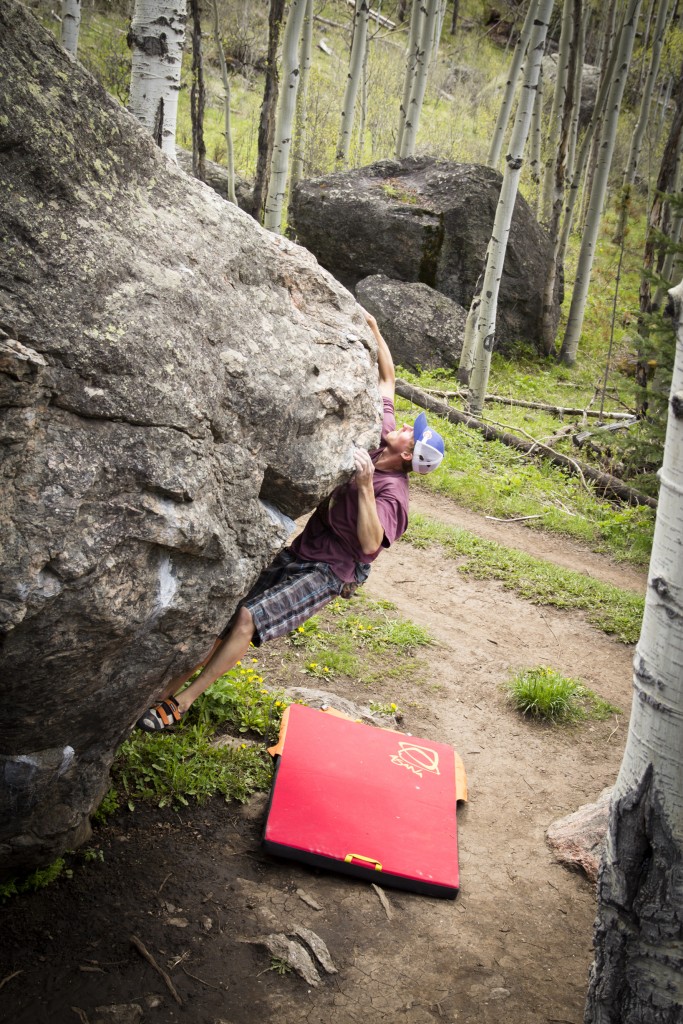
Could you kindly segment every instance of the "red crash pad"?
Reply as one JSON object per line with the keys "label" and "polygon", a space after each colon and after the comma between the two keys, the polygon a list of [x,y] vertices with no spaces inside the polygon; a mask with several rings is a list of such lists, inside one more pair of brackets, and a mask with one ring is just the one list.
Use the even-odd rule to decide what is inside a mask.
{"label": "red crash pad", "polygon": [[[269,852],[321,867],[332,868],[376,883],[454,899],[459,886],[456,825],[456,770],[462,765],[452,747],[388,730],[379,729],[301,705],[291,705],[279,744],[275,751],[279,754],[264,834],[264,846]],[[457,797],[467,798],[464,790]]]}

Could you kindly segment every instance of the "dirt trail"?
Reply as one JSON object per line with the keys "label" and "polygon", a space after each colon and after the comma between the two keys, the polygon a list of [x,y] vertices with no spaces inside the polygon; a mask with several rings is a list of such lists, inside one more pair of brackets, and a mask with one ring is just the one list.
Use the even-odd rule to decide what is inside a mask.
{"label": "dirt trail", "polygon": [[481,537],[555,563],[560,566],[581,572],[621,588],[644,593],[647,576],[645,571],[626,564],[616,563],[604,555],[592,551],[577,541],[557,534],[545,533],[521,522],[500,522],[456,505],[446,497],[421,489],[413,488],[411,495],[411,510],[430,516],[446,524],[460,527]]}
{"label": "dirt trail", "polygon": [[[19,1024],[75,1024],[82,1010],[89,1024],[104,1018],[97,1006],[138,1003],[146,1022],[325,1024],[549,1024],[581,1024],[596,902],[591,884],[557,864],[544,842],[544,831],[552,821],[594,798],[614,780],[623,748],[631,689],[631,649],[597,631],[579,614],[529,605],[495,583],[464,579],[437,548],[420,552],[400,543],[380,558],[366,587],[371,596],[391,599],[405,616],[427,627],[437,641],[418,685],[397,684],[391,696],[405,711],[404,731],[454,745],[465,761],[471,798],[459,813],[461,890],[455,903],[387,890],[394,916],[389,920],[375,892],[365,883],[267,858],[259,848],[261,802],[242,810],[220,804],[162,812],[141,809],[121,815],[98,835],[105,861],[83,866],[71,880],[4,909],[1,979],[16,970],[24,971],[0,991],[7,1018]],[[507,705],[499,687],[511,669],[541,663],[579,677],[625,712],[612,720],[568,729],[543,728],[521,720]],[[513,546],[518,546],[629,587],[638,577],[588,552],[514,525],[503,527],[421,494],[413,507]],[[340,972],[313,989],[291,973],[282,977],[270,969],[270,954],[238,939],[297,923],[313,929],[324,939]],[[186,1006],[177,1006],[158,975],[129,946],[134,931],[171,974]],[[341,695],[366,701],[351,685],[335,685]],[[323,908],[315,911],[296,894],[301,888]]]}

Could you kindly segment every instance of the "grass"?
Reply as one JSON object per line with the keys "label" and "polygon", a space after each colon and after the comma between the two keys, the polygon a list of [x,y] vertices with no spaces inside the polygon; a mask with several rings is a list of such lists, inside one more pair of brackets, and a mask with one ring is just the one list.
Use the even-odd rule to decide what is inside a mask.
{"label": "grass", "polygon": [[[610,502],[601,497],[588,480],[586,487],[580,479],[543,459],[528,458],[498,440],[486,441],[480,433],[430,414],[430,420],[446,440],[446,455],[440,469],[412,484],[447,495],[459,504],[485,514],[503,518],[538,516],[542,517],[528,522],[528,527],[573,537],[595,550],[609,554],[618,560],[641,566],[647,565],[651,548],[655,514],[648,506],[627,506],[618,501]],[[397,402],[398,415],[410,419],[415,413],[415,407],[400,398]],[[420,386],[432,386],[432,378],[419,378]],[[536,437],[548,436],[553,430],[538,429]],[[505,409],[506,425],[512,418]]]}
{"label": "grass", "polygon": [[440,544],[449,557],[459,560],[458,571],[478,579],[495,579],[531,603],[585,611],[589,621],[599,629],[625,643],[635,643],[639,637],[645,598],[571,570],[480,538],[462,529],[445,525],[422,515],[413,514],[405,540],[417,547]]}
{"label": "grass", "polygon": [[37,891],[51,884],[63,875],[69,876],[71,872],[67,869],[65,860],[60,857],[46,867],[38,869],[23,877],[15,877],[0,884],[0,903],[18,895]]}
{"label": "grass", "polygon": [[[133,733],[119,751],[112,770],[113,785],[95,816],[101,821],[123,804],[133,810],[137,801],[150,801],[160,807],[182,805],[215,797],[244,802],[256,791],[270,788],[273,766],[265,746],[275,741],[288,700],[283,691],[266,685],[257,657],[248,656],[198,698],[181,724],[172,731],[158,734]],[[314,616],[290,635],[285,647],[290,655],[305,655],[302,673],[324,679],[338,675],[370,682],[372,657],[392,650],[408,671],[414,670],[413,650],[433,642],[427,632],[419,626],[390,616],[391,602],[374,602],[357,595],[351,601],[335,600],[322,616]],[[221,744],[220,739],[225,732],[250,742]]]}
{"label": "grass", "polygon": [[268,788],[272,775],[270,759],[264,750],[247,746],[237,749],[214,745],[215,729],[204,724],[190,722],[173,731],[173,735],[133,734],[120,750],[113,772],[114,784],[119,787],[131,810],[137,800],[150,800],[160,807],[172,804],[188,804],[191,798],[201,803],[210,797],[221,796],[227,801],[234,800],[245,802],[256,790]]}
{"label": "grass", "polygon": [[523,715],[533,719],[547,721],[553,724],[575,722],[586,719],[603,720],[614,714],[621,714],[620,710],[598,696],[577,680],[562,675],[549,667],[542,666],[517,672],[504,687],[513,706]]}
{"label": "grass", "polygon": [[[361,594],[348,601],[336,598],[321,615],[315,615],[291,634],[288,640],[291,659],[301,652],[305,654],[303,672],[318,679],[331,679],[336,676],[343,676],[371,686],[381,678],[387,678],[419,671],[422,663],[413,658],[415,651],[435,643],[428,631],[412,622],[391,616],[392,607],[390,603],[373,601]],[[373,656],[382,656],[382,673],[374,669]],[[392,665],[386,656],[390,654],[397,664]]]}

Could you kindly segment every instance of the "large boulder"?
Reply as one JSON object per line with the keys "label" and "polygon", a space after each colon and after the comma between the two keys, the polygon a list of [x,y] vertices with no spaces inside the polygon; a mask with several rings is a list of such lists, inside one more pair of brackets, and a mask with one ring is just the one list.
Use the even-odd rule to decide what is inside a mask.
{"label": "large boulder", "polygon": [[117,746],[165,680],[197,663],[261,569],[287,539],[290,518],[304,512],[347,476],[353,465],[353,442],[371,446],[379,436],[380,401],[376,383],[376,349],[358,304],[305,250],[260,228],[251,218],[167,161],[141,128],[17,2],[4,0],[0,7],[0,235],[0,538],[0,674],[3,690],[0,754],[0,869],[6,873],[49,859],[87,836],[89,814],[107,788],[109,767]]}
{"label": "large boulder", "polygon": [[[592,117],[600,81],[600,67],[584,63],[582,70],[581,94],[579,109],[579,128],[585,128]],[[543,75],[543,105],[547,113],[551,110],[559,61],[559,57],[556,53],[544,55],[542,63]]]}
{"label": "large boulder", "polygon": [[[359,169],[304,181],[295,187],[290,212],[290,225],[298,240],[316,255],[320,263],[351,289],[363,278],[376,273],[399,280],[426,283],[468,309],[485,260],[503,179],[498,172],[485,166],[447,163],[423,157],[397,161],[384,161]],[[500,290],[496,336],[498,349],[509,353],[520,340],[535,345],[543,352],[542,331],[543,284],[552,254],[546,233],[538,224],[521,194],[517,196]],[[559,321],[559,301],[555,302],[554,318]]]}
{"label": "large boulder", "polygon": [[396,363],[412,369],[456,368],[459,362],[467,316],[467,311],[460,305],[423,283],[409,283],[392,280],[383,275],[371,275],[356,284],[356,296],[363,307],[376,317]]}

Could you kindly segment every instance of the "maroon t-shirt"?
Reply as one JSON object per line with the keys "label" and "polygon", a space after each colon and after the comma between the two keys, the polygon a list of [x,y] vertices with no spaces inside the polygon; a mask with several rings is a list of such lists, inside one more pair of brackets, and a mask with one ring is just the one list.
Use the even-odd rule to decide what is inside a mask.
{"label": "maroon t-shirt", "polygon": [[[357,562],[372,562],[379,552],[369,556],[362,551],[357,534],[358,506],[358,489],[353,477],[348,483],[340,486],[315,510],[302,533],[291,545],[292,551],[304,561],[319,561],[327,563],[338,577],[347,583],[355,580],[355,566]],[[384,531],[381,547],[388,547],[404,533],[408,524],[409,487],[407,475],[399,471],[374,470],[373,485],[378,516]],[[387,398],[383,398],[384,412],[380,448],[369,453],[374,463],[386,446],[386,435],[395,428],[395,416],[393,402]]]}

